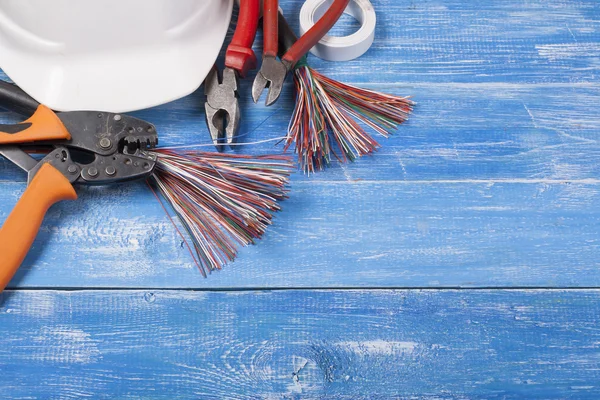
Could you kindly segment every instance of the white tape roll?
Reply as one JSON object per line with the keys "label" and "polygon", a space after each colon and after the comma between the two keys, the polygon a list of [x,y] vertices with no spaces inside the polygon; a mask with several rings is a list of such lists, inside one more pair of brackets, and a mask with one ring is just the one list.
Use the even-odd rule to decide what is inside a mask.
{"label": "white tape roll", "polygon": [[[349,14],[360,22],[362,26],[358,31],[351,35],[344,37],[338,37],[326,35],[311,49],[311,53],[323,59],[331,61],[348,61],[359,57],[365,53],[372,45],[374,38],[376,22],[376,15],[373,7],[369,0],[351,0],[343,13]],[[321,17],[327,10],[332,3],[332,0],[307,0],[301,8],[300,17],[300,31],[302,35],[310,29]]]}

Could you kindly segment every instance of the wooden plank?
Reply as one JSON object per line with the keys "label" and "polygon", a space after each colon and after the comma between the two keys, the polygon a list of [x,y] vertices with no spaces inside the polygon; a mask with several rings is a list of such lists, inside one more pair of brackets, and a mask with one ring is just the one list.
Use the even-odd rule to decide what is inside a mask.
{"label": "wooden plank", "polygon": [[[88,188],[80,190],[80,201],[60,204],[51,210],[28,258],[10,287],[191,287],[195,288],[354,287],[518,286],[585,287],[600,285],[599,250],[600,196],[598,183],[558,183],[543,181],[495,182],[491,181],[340,183],[295,182],[290,198],[262,241],[241,251],[238,261],[206,279],[201,278],[185,248],[160,206],[143,183],[106,188]],[[1,221],[23,187],[19,184],[4,184],[9,190],[0,191]]]}
{"label": "wooden plank", "polygon": [[[599,65],[600,48],[598,44],[600,23],[597,16],[600,11],[600,5],[594,0],[556,1],[549,4],[544,0],[482,0],[475,3],[458,0],[375,0],[373,4],[379,17],[374,45],[363,57],[343,64],[325,62],[311,56],[311,64],[335,76],[357,82],[487,82],[542,83],[554,82],[565,83],[596,81]],[[298,15],[304,0],[281,0],[281,5],[297,33]],[[262,43],[259,39],[255,47],[260,50]]]}
{"label": "wooden plank", "polygon": [[[500,3],[490,0],[474,3],[453,0],[420,2],[387,0],[376,2],[376,8],[380,11],[379,28],[374,48],[360,59],[344,64],[328,63],[311,56],[311,63],[321,71],[348,83],[365,82],[368,87],[379,88],[399,94],[413,94],[420,105],[410,123],[399,130],[397,138],[383,142],[385,146],[378,156],[347,168],[336,165],[327,175],[317,175],[314,179],[451,179],[455,175],[485,174],[485,178],[541,178],[574,179],[598,176],[598,153],[596,139],[598,121],[595,107],[599,100],[596,73],[600,55],[598,22],[593,17],[600,9],[596,1],[561,2],[549,8],[544,1],[511,0]],[[201,89],[195,95],[171,104],[138,113],[160,126],[161,142],[166,145],[187,145],[208,142],[208,133],[204,125]],[[292,107],[291,81],[277,107],[253,106],[248,92],[252,77],[243,81],[241,104],[245,122],[240,133],[243,142],[284,136]],[[290,15],[296,15],[303,1],[281,2]],[[245,152],[274,151],[271,142],[259,146],[240,149]],[[12,117],[0,117],[1,123]],[[293,25],[297,24],[296,18],[290,18]],[[0,171],[7,166],[0,162]]]}
{"label": "wooden plank", "polygon": [[[400,94],[414,94],[419,104],[414,116],[377,155],[350,166],[336,166],[314,177],[294,176],[292,197],[261,245],[243,250],[239,261],[207,280],[200,279],[169,222],[142,184],[109,188],[82,189],[80,202],[58,206],[52,211],[30,256],[11,287],[221,287],[387,286],[585,286],[597,284],[597,179],[599,171],[598,116],[599,3],[591,0],[548,3],[541,0],[520,0],[468,2],[454,0],[418,2],[382,0],[374,4],[381,15],[375,47],[359,60],[341,64],[323,62],[311,56],[311,63],[324,73],[350,83],[358,83]],[[207,144],[201,92],[161,107],[136,113],[159,125],[162,145]],[[284,135],[292,104],[290,82],[280,102],[274,107],[252,106],[248,94],[250,80],[244,82],[242,104],[245,121],[241,140],[248,141],[277,138]],[[22,192],[24,177],[17,169],[0,159],[0,220],[4,219]],[[260,153],[275,151],[271,143],[235,150]],[[282,7],[295,16],[303,1],[282,1]],[[16,121],[15,115],[0,114],[0,122]]]}
{"label": "wooden plank", "polygon": [[[382,148],[373,157],[365,157],[352,164],[342,166],[334,160],[328,171],[310,177],[311,181],[493,179],[548,179],[571,180],[594,178],[600,176],[600,146],[598,139],[600,116],[596,111],[600,98],[600,88],[596,85],[478,85],[456,84],[439,86],[427,84],[411,88],[396,88],[397,92],[412,93],[419,103],[412,118],[389,139],[381,138]],[[192,96],[158,108],[141,111],[135,114],[156,124],[159,130],[161,145],[189,147],[203,143],[207,151],[213,150],[204,121],[204,111],[198,106],[202,101],[203,94],[199,91]],[[291,111],[291,99],[284,97],[280,105],[286,109],[270,109],[262,105],[251,107],[248,99],[241,102],[246,111],[240,134],[244,142],[251,142],[279,138],[285,135]],[[0,181],[25,181],[26,176],[4,159],[0,158]],[[237,152],[260,154],[284,151],[281,147],[269,142],[240,147]],[[6,113],[0,115],[0,123],[17,122],[17,115]],[[292,179],[302,181],[309,180],[299,172]]]}
{"label": "wooden plank", "polygon": [[5,399],[38,398],[143,398],[264,399],[321,398],[335,399],[412,398],[597,398],[600,394],[598,311],[600,307],[600,291],[591,290],[524,291],[520,290],[402,291],[309,291],[262,292],[100,291],[69,292],[37,291],[5,292],[0,308],[0,333],[4,344],[0,350],[0,387]]}
{"label": "wooden plank", "polygon": [[[600,100],[600,90],[597,85],[519,85],[505,84],[489,85],[467,84],[435,85],[427,84],[409,88],[398,86],[385,89],[396,93],[413,94],[418,104],[411,119],[399,128],[391,139],[378,138],[383,147],[372,157],[365,157],[350,165],[341,165],[334,160],[327,172],[310,176],[311,181],[480,179],[579,179],[596,178],[600,173],[600,148],[597,140],[600,117],[596,110]],[[201,92],[191,97],[159,109],[142,111],[137,114],[156,123],[160,130],[163,146],[185,146],[197,143],[207,143],[209,136],[203,124],[202,110],[193,107],[201,102]],[[242,108],[248,109],[240,133],[242,140],[251,143],[267,139],[275,139],[285,135],[292,110],[291,98],[283,96],[282,110],[250,105],[251,100],[242,101]],[[252,153],[271,153],[283,149],[271,142],[246,146],[236,151]],[[293,177],[297,180],[307,180],[301,173]]]}
{"label": "wooden plank", "polygon": [[[596,81],[599,65],[600,47],[598,43],[600,23],[597,17],[600,12],[600,4],[593,0],[557,1],[550,4],[543,0],[508,0],[500,2],[493,0],[470,2],[459,0],[377,0],[372,2],[378,15],[375,44],[363,57],[343,64],[324,62],[311,56],[311,64],[337,77],[356,82],[487,82],[542,83],[554,82],[567,83]],[[298,16],[303,0],[281,1],[293,27],[298,27]]]}

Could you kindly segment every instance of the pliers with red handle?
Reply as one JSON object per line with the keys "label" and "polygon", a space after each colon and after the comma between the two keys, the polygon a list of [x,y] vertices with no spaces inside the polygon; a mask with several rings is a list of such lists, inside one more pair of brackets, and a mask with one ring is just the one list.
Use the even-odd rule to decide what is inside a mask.
{"label": "pliers with red handle", "polygon": [[216,65],[215,65],[205,80],[205,94],[207,98],[205,104],[206,118],[212,141],[218,149],[222,149],[223,139],[228,144],[232,144],[236,137],[240,122],[240,110],[238,100],[238,87],[239,77],[244,78],[250,70],[256,68],[257,60],[252,48],[255,38],[259,20],[260,0],[241,0],[240,9],[236,28],[233,38],[226,51],[225,62],[225,68],[220,74]]}
{"label": "pliers with red handle", "polygon": [[325,36],[341,16],[350,0],[334,0],[330,7],[314,26],[310,29],[279,59],[277,57],[279,47],[278,38],[278,0],[264,0],[263,7],[263,21],[264,41],[263,60],[261,68],[254,81],[252,91],[253,101],[257,102],[265,88],[269,89],[266,101],[267,106],[272,105],[279,97],[287,74],[304,55]]}

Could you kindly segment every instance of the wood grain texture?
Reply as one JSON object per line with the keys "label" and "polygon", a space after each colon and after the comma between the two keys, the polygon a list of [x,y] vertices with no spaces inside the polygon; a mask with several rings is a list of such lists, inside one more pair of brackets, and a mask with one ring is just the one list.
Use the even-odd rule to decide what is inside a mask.
{"label": "wood grain texture", "polygon": [[[362,58],[346,63],[329,63],[310,56],[310,64],[324,74],[344,82],[413,97],[418,103],[414,114],[374,156],[309,177],[297,173],[292,179],[292,193],[260,244],[241,250],[239,260],[205,280],[199,275],[164,212],[142,182],[111,187],[79,188],[80,200],[52,208],[25,264],[0,298],[0,388],[5,399],[144,398],[260,399],[525,398],[600,398],[599,338],[600,282],[600,151],[599,138],[600,2],[593,0],[372,0],[379,18],[374,46]],[[170,104],[134,113],[158,125],[162,146],[208,145],[201,90]],[[249,93],[252,76],[242,84],[240,141],[251,142],[283,137],[293,105],[292,83],[288,80],[280,101],[272,108],[252,104]],[[0,158],[0,221],[4,220],[25,188],[25,175]],[[232,150],[260,154],[282,150],[270,142]],[[290,16],[297,16],[303,0],[281,0],[281,6]],[[385,290],[386,288],[484,287],[476,290]],[[16,122],[20,117],[0,110],[0,123]],[[345,20],[337,32],[348,32],[352,24]],[[247,290],[243,289],[299,288],[303,290]],[[168,86],[169,76],[156,76]],[[513,287],[557,288],[526,290]]]}
{"label": "wood grain texture", "polygon": [[[364,180],[372,181],[391,180],[446,180],[475,179],[479,180],[542,179],[574,180],[597,178],[600,174],[600,144],[598,138],[599,114],[596,110],[600,100],[600,86],[589,84],[516,85],[512,84],[482,85],[449,84],[441,85],[424,84],[417,87],[392,86],[397,93],[415,94],[418,106],[408,122],[400,127],[390,139],[378,138],[382,146],[375,155],[363,158],[352,164],[342,165],[335,162],[325,172],[306,177],[299,173],[292,178],[296,181],[320,182]],[[204,123],[204,115],[200,107],[203,96],[201,91],[189,97],[158,108],[137,112],[136,115],[155,123],[158,128],[162,146],[191,146],[206,142],[210,139]],[[292,104],[281,101],[285,110],[254,105],[251,99],[243,99],[242,104],[246,110],[240,134],[249,142],[278,138],[285,134]],[[26,176],[4,159],[0,159],[0,181],[25,182]],[[282,151],[271,142],[238,148],[237,152],[260,154]],[[0,114],[0,122],[17,121],[19,117],[12,114]],[[372,87],[390,91],[390,86],[379,84]]]}
{"label": "wood grain texture", "polygon": [[[291,197],[260,245],[241,250],[239,260],[206,280],[199,277],[173,228],[151,194],[140,183],[110,188],[82,188],[80,201],[53,208],[24,267],[10,287],[163,287],[167,288],[304,287],[576,286],[598,285],[598,178],[600,171],[598,69],[600,65],[600,4],[595,1],[482,1],[440,0],[420,2],[387,0],[374,2],[379,18],[375,45],[365,56],[347,63],[329,63],[310,56],[312,66],[342,81],[396,93],[413,95],[418,105],[412,118],[376,154],[349,165],[334,165],[326,172],[309,177],[294,175]],[[190,97],[135,114],[158,125],[162,145],[186,146],[209,143],[209,136],[204,122],[202,89]],[[240,140],[251,142],[282,137],[285,133],[293,101],[290,81],[275,107],[253,106],[248,92],[252,77],[243,82],[241,104],[244,117]],[[25,176],[17,168],[0,158],[0,221],[5,218],[24,189]],[[235,149],[239,152],[260,153],[281,151],[272,142]],[[283,9],[296,16],[302,1],[282,1]],[[17,121],[17,116],[3,112],[0,122]]]}
{"label": "wood grain texture", "polygon": [[600,291],[580,291],[463,290],[459,291],[307,291],[295,291],[210,293],[175,291],[60,292],[48,291],[5,292],[0,308],[0,334],[4,340],[0,353],[0,384],[5,399],[35,398],[182,399],[296,399],[485,398],[511,399],[528,398],[597,398],[600,394],[598,311],[600,307]]}
{"label": "wood grain texture", "polygon": [[[383,82],[486,83],[507,82],[524,84],[551,83],[597,82],[600,48],[598,37],[600,4],[592,0],[509,0],[505,1],[487,0],[468,2],[457,0],[373,0],[378,18],[374,45],[363,57],[344,64],[323,62],[315,57],[310,58],[311,64],[333,76],[356,82]],[[298,16],[303,0],[281,1],[283,10],[290,15]],[[297,17],[292,17],[290,23],[297,28]]]}
{"label": "wood grain texture", "polygon": [[[509,286],[586,287],[600,285],[598,257],[600,221],[600,195],[597,184],[534,182],[521,183],[467,182],[386,182],[338,183],[294,182],[292,194],[259,245],[242,249],[238,260],[206,279],[202,278],[165,214],[143,184],[80,190],[80,201],[60,204],[52,209],[25,263],[11,284],[23,287],[167,287],[175,288],[352,287]],[[23,185],[13,184],[14,189],[0,193],[0,202],[7,204],[17,200],[3,194],[17,192]]]}

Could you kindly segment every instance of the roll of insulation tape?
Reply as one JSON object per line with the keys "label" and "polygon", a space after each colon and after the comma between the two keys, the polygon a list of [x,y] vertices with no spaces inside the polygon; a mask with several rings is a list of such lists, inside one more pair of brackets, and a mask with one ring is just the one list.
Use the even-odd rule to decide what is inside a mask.
{"label": "roll of insulation tape", "polygon": [[[369,0],[350,0],[350,1],[344,12],[353,17],[361,23],[361,27],[358,31],[351,35],[343,37],[339,37],[326,35],[309,51],[318,57],[330,61],[348,61],[360,57],[370,48],[373,43],[376,23],[376,15],[373,7]],[[300,30],[302,36],[323,16],[333,1],[331,0],[307,0],[301,8],[300,17]]]}

